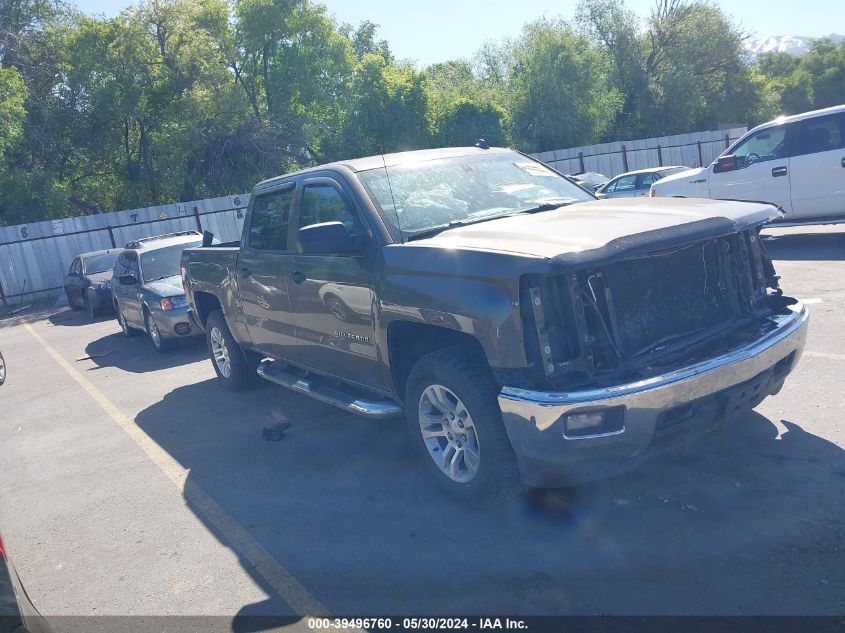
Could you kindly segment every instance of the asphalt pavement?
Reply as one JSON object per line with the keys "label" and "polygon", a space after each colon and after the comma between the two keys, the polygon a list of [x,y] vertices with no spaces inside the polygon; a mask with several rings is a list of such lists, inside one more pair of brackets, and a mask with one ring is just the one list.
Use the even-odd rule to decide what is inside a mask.
{"label": "asphalt pavement", "polygon": [[[845,614],[845,227],[766,230],[764,235],[787,293],[809,302],[812,313],[806,353],[780,393],[692,445],[652,460],[635,472],[575,489],[524,492],[502,509],[469,509],[441,495],[410,452],[402,423],[365,421],[267,383],[237,395],[218,387],[202,341],[185,344],[171,354],[157,354],[146,337],[124,338],[112,317],[92,321],[79,312],[28,313],[0,321],[0,345],[10,374],[0,394],[0,530],[33,601],[45,615],[215,615],[228,624],[235,615],[396,615],[709,614],[716,615]],[[290,424],[280,437],[264,430],[279,423]]]}

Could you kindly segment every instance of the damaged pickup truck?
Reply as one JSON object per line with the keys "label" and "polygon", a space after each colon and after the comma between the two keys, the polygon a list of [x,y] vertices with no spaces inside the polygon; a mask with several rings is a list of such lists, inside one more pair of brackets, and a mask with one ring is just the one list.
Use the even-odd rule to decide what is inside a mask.
{"label": "damaged pickup truck", "polygon": [[598,200],[549,167],[511,150],[477,147],[409,152],[329,164],[265,181],[254,188],[240,242],[185,250],[181,268],[192,320],[207,333],[208,348],[218,378],[231,389],[243,389],[255,375],[373,420],[404,415],[415,448],[442,486],[465,498],[502,499],[519,484],[554,488],[627,471],[650,456],[704,434],[738,411],[749,409],[778,391],[803,352],[808,315],[803,305],[781,293],[773,266],[758,235],[761,226],[780,213],[771,205],[694,199]]}

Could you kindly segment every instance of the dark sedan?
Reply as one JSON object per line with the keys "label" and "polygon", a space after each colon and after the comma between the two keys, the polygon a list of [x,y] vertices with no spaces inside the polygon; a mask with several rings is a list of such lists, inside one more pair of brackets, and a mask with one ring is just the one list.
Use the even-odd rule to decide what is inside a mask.
{"label": "dark sedan", "polygon": [[80,255],[74,259],[64,280],[64,287],[69,305],[74,309],[86,309],[92,318],[97,317],[101,312],[112,309],[110,282],[115,263],[121,249],[112,249],[85,253]]}
{"label": "dark sedan", "polygon": [[1,536],[0,539],[0,633],[50,633],[51,629],[32,604],[5,550]]}

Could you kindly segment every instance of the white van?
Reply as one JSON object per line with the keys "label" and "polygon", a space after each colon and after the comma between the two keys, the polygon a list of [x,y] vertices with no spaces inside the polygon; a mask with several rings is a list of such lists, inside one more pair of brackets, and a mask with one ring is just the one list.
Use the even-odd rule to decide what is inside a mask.
{"label": "white van", "polygon": [[784,223],[826,223],[845,222],[845,104],[825,109],[777,119],[750,130],[707,167],[694,169],[664,178],[652,184],[650,196],[671,196],[760,201],[776,204],[785,212]]}

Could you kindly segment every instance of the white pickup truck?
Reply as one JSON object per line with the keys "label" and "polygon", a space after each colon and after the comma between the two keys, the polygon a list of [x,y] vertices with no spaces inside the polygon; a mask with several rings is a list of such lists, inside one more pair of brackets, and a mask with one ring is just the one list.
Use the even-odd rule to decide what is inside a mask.
{"label": "white pickup truck", "polygon": [[759,201],[777,205],[784,213],[782,222],[788,224],[845,222],[845,105],[777,119],[752,129],[708,166],[665,177],[652,185],[650,192],[651,197],[680,197]]}

